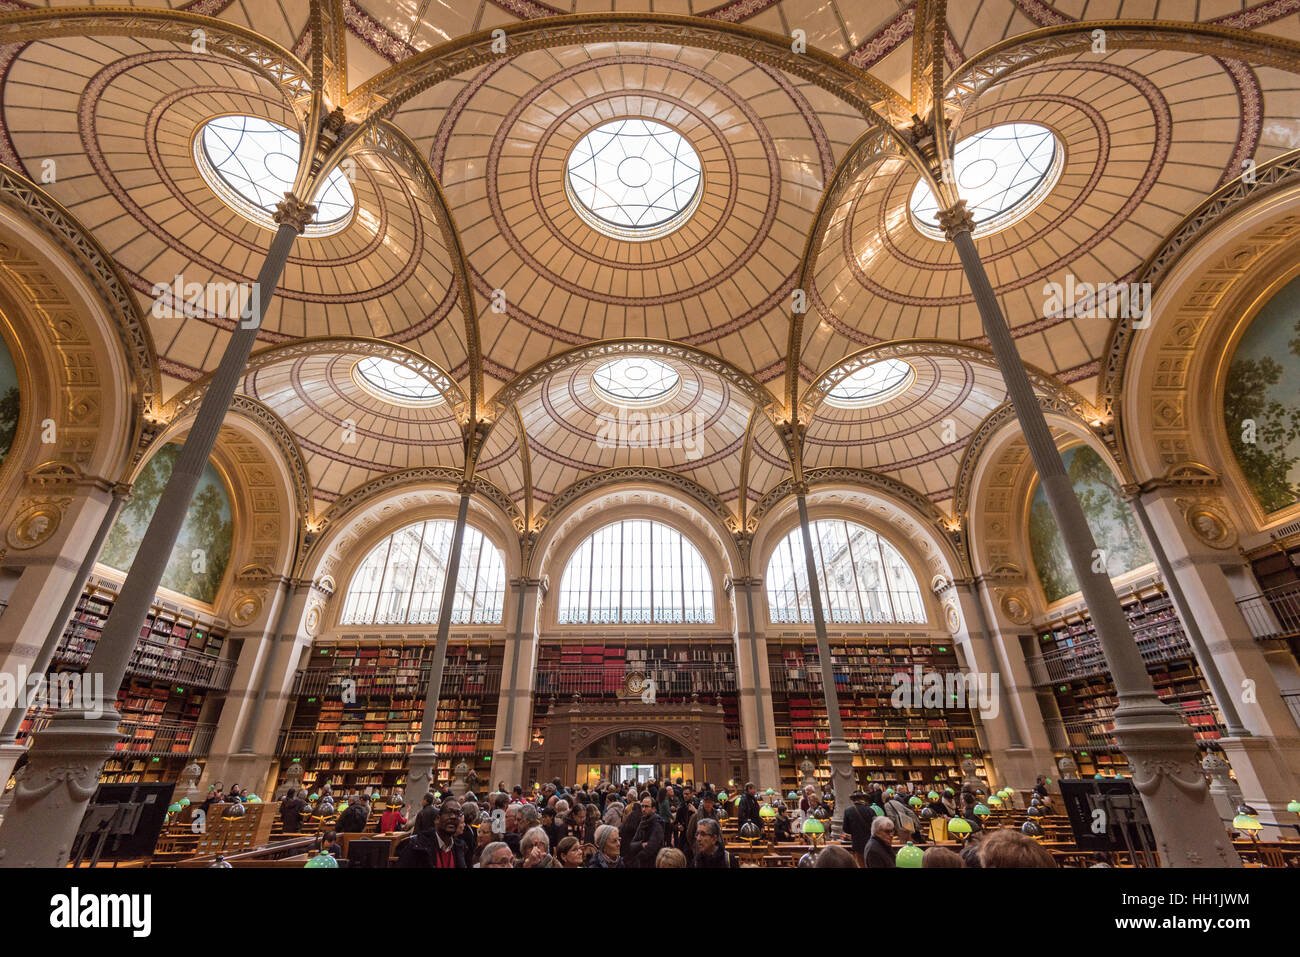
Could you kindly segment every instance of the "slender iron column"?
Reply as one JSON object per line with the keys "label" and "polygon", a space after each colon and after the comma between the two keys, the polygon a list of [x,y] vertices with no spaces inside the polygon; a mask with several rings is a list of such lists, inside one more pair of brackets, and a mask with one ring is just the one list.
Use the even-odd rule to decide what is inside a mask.
{"label": "slender iron column", "polygon": [[1119,703],[1114,712],[1114,737],[1129,761],[1135,787],[1143,799],[1164,867],[1241,866],[1210,799],[1192,730],[1156,694],[1107,572],[1096,545],[972,237],[973,219],[962,200],[938,216],[947,236],[955,245],[1055,521],[1060,530],[1116,689]]}
{"label": "slender iron column", "polygon": [[514,635],[515,647],[512,657],[508,686],[506,719],[502,752],[513,752],[513,729],[517,691],[518,669],[526,597],[531,586],[535,587],[540,585],[540,581],[531,580],[521,575],[518,581],[518,592]]}
{"label": "slender iron column", "polygon": [[[31,668],[31,675],[44,674],[49,668],[68,621],[82,593],[104,543],[114,524],[129,493],[129,489],[124,486],[116,486],[113,491],[112,499],[92,542],[79,568],[37,657]],[[13,744],[25,715],[24,708],[14,707],[6,719],[0,733],[0,746]]]}
{"label": "slender iron column", "polygon": [[[123,586],[84,673],[101,676],[106,695],[116,695],[199,482],[295,240],[315,213],[315,208],[288,193],[275,214],[279,226],[255,284],[254,314],[236,325],[207,390]],[[65,866],[85,809],[96,788],[100,771],[119,741],[119,714],[111,697],[92,708],[63,709],[55,713],[46,729],[35,737],[29,751],[29,763],[14,790],[13,805],[0,828],[0,867]]]}
{"label": "slender iron column", "polygon": [[425,793],[432,791],[435,781],[434,771],[437,755],[433,742],[434,731],[445,664],[447,644],[459,570],[462,546],[472,488],[472,484],[466,483],[460,487],[461,498],[446,569],[446,574],[440,607],[435,649],[423,711],[420,735],[410,754],[404,794],[409,820],[413,821]]}
{"label": "slender iron column", "polygon": [[[742,587],[744,591],[747,614],[747,637],[750,648],[752,680],[754,687],[754,697],[759,749],[768,747],[766,736],[764,716],[762,706],[762,693],[760,665],[758,659],[758,644],[752,591],[755,586],[753,577],[748,577],[743,580]],[[755,772],[751,769],[751,778]]]}
{"label": "slender iron column", "polygon": [[820,591],[820,584],[812,543],[804,487],[796,485],[796,497],[805,555],[818,652],[822,673],[824,698],[829,725],[828,761],[830,765],[835,806],[832,821],[832,837],[838,838],[841,832],[844,812],[851,801],[853,775],[852,754],[845,739],[834,679],[833,668]]}

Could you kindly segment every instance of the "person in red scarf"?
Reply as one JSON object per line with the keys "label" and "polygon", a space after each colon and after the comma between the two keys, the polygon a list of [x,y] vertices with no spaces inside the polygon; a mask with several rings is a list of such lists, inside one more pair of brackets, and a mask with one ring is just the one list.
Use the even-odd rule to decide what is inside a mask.
{"label": "person in red scarf", "polygon": [[400,847],[397,867],[408,868],[468,868],[464,844],[456,838],[463,819],[462,807],[458,801],[448,799],[440,806],[434,828],[416,832]]}

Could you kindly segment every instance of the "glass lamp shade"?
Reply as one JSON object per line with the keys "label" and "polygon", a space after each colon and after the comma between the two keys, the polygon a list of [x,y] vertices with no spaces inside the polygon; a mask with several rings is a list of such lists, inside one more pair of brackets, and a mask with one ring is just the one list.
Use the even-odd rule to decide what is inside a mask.
{"label": "glass lamp shade", "polygon": [[1256,832],[1262,829],[1262,825],[1256,817],[1246,814],[1238,814],[1233,820],[1232,825],[1234,829],[1250,832]]}
{"label": "glass lamp shade", "polygon": [[320,797],[318,793],[312,793],[309,798],[310,801],[314,802],[318,801]]}
{"label": "glass lamp shade", "polygon": [[811,835],[817,835],[824,834],[825,828],[821,821],[814,818],[810,818],[803,823],[802,828],[803,833]]}
{"label": "glass lamp shade", "polygon": [[920,868],[922,865],[923,852],[909,841],[903,848],[900,848],[896,855],[895,860],[896,867],[901,868]]}
{"label": "glass lamp shade", "polygon": [[988,800],[988,804],[993,807],[1000,807],[1003,803],[1003,799],[997,795],[993,795]]}
{"label": "glass lamp shade", "polygon": [[191,805],[192,801],[188,798],[182,798],[178,803],[183,807],[187,807]]}
{"label": "glass lamp shade", "polygon": [[258,796],[254,794],[247,797],[245,803],[254,804],[262,803],[262,799]]}
{"label": "glass lamp shade", "polygon": [[339,865],[333,855],[325,852],[321,852],[308,860],[305,865],[306,868],[314,868],[337,869]]}
{"label": "glass lamp shade", "polygon": [[931,790],[927,795],[927,799],[931,801],[939,800],[940,795],[935,791]]}
{"label": "glass lamp shade", "polygon": [[771,796],[777,794],[773,788],[768,788],[765,792],[766,795]]}
{"label": "glass lamp shade", "polygon": [[891,798],[895,796],[896,792],[892,789],[887,789],[885,793],[886,798]]}
{"label": "glass lamp shade", "polygon": [[1291,800],[1287,806],[1287,812],[1300,814],[1300,801],[1296,800]]}
{"label": "glass lamp shade", "polygon": [[830,816],[825,806],[819,806],[813,810],[812,815],[813,818],[819,820],[824,820]]}
{"label": "glass lamp shade", "polygon": [[790,791],[785,798],[789,801],[794,801],[798,800],[798,794],[794,791]]}
{"label": "glass lamp shade", "polygon": [[926,806],[920,812],[921,819],[929,821],[933,819],[935,815],[934,810],[930,807]]}
{"label": "glass lamp shade", "polygon": [[743,839],[749,841],[754,841],[760,838],[762,833],[761,828],[752,821],[747,821],[739,830],[739,836]]}
{"label": "glass lamp shade", "polygon": [[178,803],[172,803],[168,808],[168,814],[174,814],[178,813],[183,810],[182,805]]}
{"label": "glass lamp shade", "polygon": [[764,805],[759,812],[761,819],[768,820],[774,819],[777,815],[776,809],[770,805]]}
{"label": "glass lamp shade", "polygon": [[991,813],[990,808],[983,804],[977,804],[972,812],[977,816],[983,818],[988,817]]}
{"label": "glass lamp shade", "polygon": [[1045,812],[1043,808],[1035,805],[1027,810],[1027,814],[1032,817],[1044,816]]}
{"label": "glass lamp shade", "polygon": [[954,818],[949,821],[948,826],[948,833],[964,836],[969,835],[972,831],[971,823],[962,818]]}
{"label": "glass lamp shade", "polygon": [[1106,776],[1100,773],[1098,773],[1094,775],[1094,780],[1104,780]]}
{"label": "glass lamp shade", "polygon": [[872,804],[871,808],[876,815],[877,816],[884,816],[885,812],[881,806],[877,804]]}
{"label": "glass lamp shade", "polygon": [[955,791],[950,787],[944,787],[944,794],[948,796],[955,796]]}
{"label": "glass lamp shade", "polygon": [[915,807],[920,807],[924,803],[922,799],[918,796],[913,795],[908,802],[910,806]]}
{"label": "glass lamp shade", "polygon": [[1021,828],[1022,833],[1032,837],[1038,837],[1042,835],[1043,831],[1040,825],[1035,820],[1026,820]]}

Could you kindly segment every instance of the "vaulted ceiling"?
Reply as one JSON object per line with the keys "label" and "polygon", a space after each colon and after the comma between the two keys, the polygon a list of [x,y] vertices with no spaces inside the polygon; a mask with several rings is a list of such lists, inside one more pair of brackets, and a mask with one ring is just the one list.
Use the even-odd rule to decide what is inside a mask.
{"label": "vaulted ceiling", "polygon": [[[305,106],[301,82],[323,37],[343,100],[380,75],[387,95],[469,34],[569,14],[675,14],[742,28],[727,42],[685,38],[691,24],[665,25],[654,34],[556,37],[413,84],[350,157],[357,214],[337,234],[299,238],[260,333],[258,351],[240,387],[286,423],[307,461],[318,511],[369,481],[398,469],[465,467],[462,404],[479,377],[495,418],[476,466],[528,517],[582,478],[620,468],[675,474],[737,515],[791,474],[787,448],[774,423],[784,409],[805,409],[804,466],[882,472],[948,511],[972,434],[1006,399],[954,249],[917,229],[907,207],[919,174],[902,158],[853,162],[871,123],[842,83],[820,82],[789,57],[745,53],[753,29],[791,37],[861,72],[862,88],[905,121],[929,67],[953,90],[969,82],[955,139],[1007,122],[1030,122],[1052,129],[1063,147],[1059,181],[1029,216],[977,242],[1020,349],[1042,392],[1097,403],[1111,320],[1063,318],[1044,308],[1046,282],[1131,279],[1191,210],[1243,171],[1300,145],[1300,0],[1108,0],[987,0],[923,6],[943,15],[914,52],[919,4],[877,0],[384,0],[197,0],[136,6],[177,12],[136,30],[121,11],[0,44],[0,161],[25,174],[68,210],[117,262],[147,319],[168,403],[181,400],[215,368],[236,319],[157,296],[179,276],[187,283],[252,282],[271,234],[224,203],[196,170],[194,136],[212,116],[249,113],[300,130]],[[699,207],[678,231],[635,243],[599,233],[576,213],[563,184],[568,153],[593,127],[627,116],[650,118],[681,133],[701,159]],[[1064,36],[1077,21],[1156,17],[1249,32],[1267,43],[1224,48],[1213,34],[1015,53],[1018,36]],[[640,416],[644,434],[617,433],[630,414],[596,390],[591,373],[612,355],[651,353],[671,362],[682,383],[670,400]],[[902,357],[915,371],[908,388],[879,405],[854,409],[824,401],[828,385],[871,358]],[[435,382],[441,400],[416,406],[386,402],[357,383],[356,359],[382,353]],[[191,28],[219,21],[233,29],[244,53],[189,42]],[[996,45],[1017,63],[987,83],[980,57]],[[808,293],[809,313],[792,325],[794,291]]]}

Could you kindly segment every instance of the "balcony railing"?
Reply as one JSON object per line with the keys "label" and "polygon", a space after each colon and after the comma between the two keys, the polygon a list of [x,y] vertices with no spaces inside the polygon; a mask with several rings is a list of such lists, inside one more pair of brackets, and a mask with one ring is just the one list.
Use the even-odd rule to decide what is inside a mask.
{"label": "balcony railing", "polygon": [[[225,659],[189,649],[141,638],[137,643],[127,666],[128,674],[146,679],[164,681],[185,686],[223,691],[229,689],[236,665],[235,659]],[[75,651],[61,645],[55,654],[55,660],[84,668],[91,658],[92,648]]]}
{"label": "balcony railing", "polygon": [[[1103,709],[1090,716],[1047,720],[1046,728],[1051,746],[1059,750],[1115,750],[1117,746],[1113,736],[1114,728],[1112,709]],[[1212,741],[1226,733],[1221,717],[1216,710],[1208,707],[1178,709],[1185,723],[1189,724],[1202,743]]]}
{"label": "balcony railing", "polygon": [[[1042,667],[1034,675],[1035,682],[1041,685],[1107,674],[1109,670],[1098,638],[1094,636],[1075,641],[1073,646],[1046,651],[1041,655]],[[1143,659],[1148,665],[1194,657],[1191,647],[1181,630],[1162,635],[1138,638],[1136,644]],[[1046,680],[1041,680],[1045,671]]]}
{"label": "balcony railing", "polygon": [[1237,605],[1253,634],[1257,639],[1294,637],[1300,635],[1300,581],[1266,590],[1258,594],[1239,599]]}
{"label": "balcony railing", "polygon": [[655,682],[656,697],[687,697],[693,694],[707,695],[735,693],[738,689],[735,669],[702,662],[646,663],[627,662],[613,667],[602,666],[540,669],[536,672],[535,693],[539,696],[553,696],[562,699],[575,694],[586,697],[617,693],[624,690],[629,673],[638,672]]}
{"label": "balcony railing", "polygon": [[[116,746],[116,754],[120,755],[201,757],[208,754],[217,725],[213,723],[191,723],[163,720],[151,721],[132,718],[119,722],[118,729],[123,738]],[[33,725],[25,732],[25,737],[38,733],[47,726],[53,712],[48,709],[28,714]]]}
{"label": "balcony railing", "polygon": [[[293,695],[328,696],[341,694],[345,688],[343,682],[348,679],[356,683],[349,689],[358,699],[375,693],[423,699],[427,692],[432,667],[425,665],[418,669],[358,668],[345,671],[328,668],[309,668],[296,671]],[[497,694],[500,687],[500,671],[483,666],[453,666],[445,668],[441,688],[441,696]]]}

